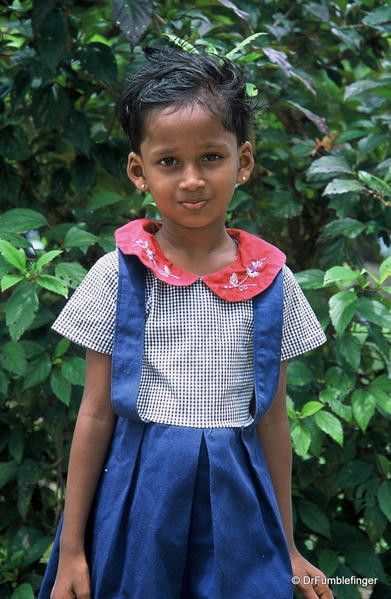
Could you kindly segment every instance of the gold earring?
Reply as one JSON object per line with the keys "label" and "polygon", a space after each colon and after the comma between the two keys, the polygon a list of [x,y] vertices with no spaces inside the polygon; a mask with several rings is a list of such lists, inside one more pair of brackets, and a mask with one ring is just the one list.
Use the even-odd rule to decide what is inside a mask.
{"label": "gold earring", "polygon": [[246,176],[242,176],[242,181],[245,182],[247,180]]}

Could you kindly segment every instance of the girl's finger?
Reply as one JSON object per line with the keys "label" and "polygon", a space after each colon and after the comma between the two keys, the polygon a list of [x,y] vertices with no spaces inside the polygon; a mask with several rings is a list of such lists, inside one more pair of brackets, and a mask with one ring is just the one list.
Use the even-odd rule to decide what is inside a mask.
{"label": "girl's finger", "polygon": [[300,585],[295,585],[295,587],[303,597],[305,599],[318,599],[319,595],[318,596],[314,589],[311,585],[298,584]]}

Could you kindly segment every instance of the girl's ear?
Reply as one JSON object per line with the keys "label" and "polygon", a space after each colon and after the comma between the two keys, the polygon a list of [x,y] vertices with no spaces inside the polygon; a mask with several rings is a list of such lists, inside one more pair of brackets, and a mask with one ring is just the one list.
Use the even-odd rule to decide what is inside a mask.
{"label": "girl's ear", "polygon": [[144,192],[148,190],[148,186],[144,174],[142,160],[140,156],[134,152],[131,152],[128,157],[127,174],[129,178],[140,191]]}
{"label": "girl's ear", "polygon": [[249,178],[253,169],[254,165],[254,160],[253,156],[251,142],[247,141],[242,144],[238,150],[238,158],[239,162],[237,176],[237,182],[242,184],[246,182]]}

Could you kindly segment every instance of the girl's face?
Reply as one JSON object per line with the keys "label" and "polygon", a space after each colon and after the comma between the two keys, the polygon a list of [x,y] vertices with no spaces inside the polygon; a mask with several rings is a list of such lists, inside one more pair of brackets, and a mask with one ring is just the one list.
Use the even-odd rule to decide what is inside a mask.
{"label": "girl's face", "polygon": [[163,223],[168,222],[173,226],[191,228],[203,228],[215,224],[224,227],[226,211],[232,197],[236,182],[242,183],[249,178],[254,164],[251,145],[248,141],[238,148],[236,136],[224,128],[217,116],[195,103],[178,109],[173,112],[168,108],[147,115],[145,125],[145,135],[140,147],[139,156],[133,152],[129,155],[127,172],[129,177],[140,191],[150,191],[162,216]]}

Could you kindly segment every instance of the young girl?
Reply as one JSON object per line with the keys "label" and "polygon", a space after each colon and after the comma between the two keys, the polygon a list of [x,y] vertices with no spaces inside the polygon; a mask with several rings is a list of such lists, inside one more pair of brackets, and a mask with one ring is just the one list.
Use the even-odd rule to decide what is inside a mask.
{"label": "young girl", "polygon": [[248,130],[253,111],[243,80],[232,63],[226,59],[174,49],[146,49],[150,64],[135,75],[122,100],[121,123],[131,143],[127,172],[130,179],[141,192],[150,191],[161,214],[161,223],[141,218],[122,227],[116,232],[117,248],[96,263],[55,322],[53,329],[87,348],[85,389],[71,449],[65,511],[39,595],[39,599],[290,599],[293,594],[293,581],[306,599],[332,597],[321,572],[305,560],[295,548],[292,533],[290,480],[291,456],[289,429],[285,406],[286,360],[322,344],[326,337],[278,249],[245,231],[224,228],[226,213],[236,184],[248,181],[254,165]]}

